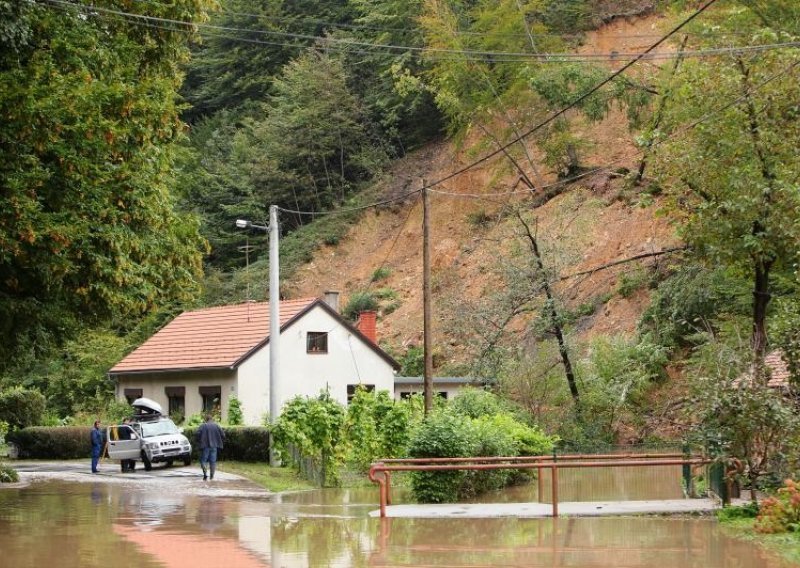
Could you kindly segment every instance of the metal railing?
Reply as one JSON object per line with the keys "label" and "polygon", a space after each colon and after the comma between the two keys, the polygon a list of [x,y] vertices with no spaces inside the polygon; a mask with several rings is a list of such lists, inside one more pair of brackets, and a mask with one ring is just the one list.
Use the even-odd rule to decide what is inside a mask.
{"label": "metal railing", "polygon": [[391,473],[402,471],[453,471],[515,469],[536,469],[538,474],[538,493],[540,501],[544,491],[543,470],[551,470],[552,517],[558,517],[559,469],[577,468],[647,467],[707,465],[715,461],[705,456],[682,453],[614,453],[612,454],[577,454],[510,457],[431,458],[387,459],[372,464],[368,475],[370,480],[379,485],[380,517],[386,517],[386,506],[391,504]]}

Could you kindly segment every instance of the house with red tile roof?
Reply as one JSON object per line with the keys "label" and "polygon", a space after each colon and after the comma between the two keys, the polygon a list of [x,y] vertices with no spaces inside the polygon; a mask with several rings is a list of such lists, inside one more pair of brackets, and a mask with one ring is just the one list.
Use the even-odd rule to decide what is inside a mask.
{"label": "house with red tile roof", "polygon": [[[240,304],[201,309],[182,313],[123,359],[108,372],[115,382],[118,399],[130,401],[145,396],[159,403],[173,415],[187,416],[219,408],[223,420],[227,419],[230,398],[234,396],[240,401],[246,425],[261,424],[270,407],[269,352],[269,302],[249,302]],[[317,298],[282,301],[280,305],[280,370],[276,393],[279,408],[295,396],[315,396],[326,388],[336,400],[346,404],[359,384],[371,389],[394,392],[394,374],[401,366],[376,344],[375,312],[365,312],[355,325],[349,323],[329,303]]]}

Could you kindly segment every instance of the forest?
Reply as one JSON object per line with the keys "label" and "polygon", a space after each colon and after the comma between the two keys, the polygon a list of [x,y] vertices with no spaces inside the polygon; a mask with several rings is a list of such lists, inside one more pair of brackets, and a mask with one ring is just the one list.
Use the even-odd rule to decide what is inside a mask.
{"label": "forest", "polygon": [[[461,154],[442,179],[480,170],[485,196],[513,195],[469,214],[472,232],[506,231],[506,241],[481,269],[493,286],[482,297],[441,302],[453,356],[437,352],[436,372],[472,376],[531,415],[550,434],[575,443],[680,438],[695,432],[745,456],[753,478],[794,469],[800,438],[775,434],[799,431],[792,400],[767,386],[772,372],[764,358],[778,350],[789,369],[792,390],[800,361],[799,253],[800,231],[800,54],[800,8],[794,0],[297,0],[96,0],[0,0],[0,414],[18,408],[18,425],[78,423],[113,407],[113,386],[106,376],[108,369],[183,309],[265,298],[266,254],[266,235],[236,230],[236,218],[266,223],[270,204],[281,207],[282,292],[289,294],[299,271],[322,247],[336,248],[376,203],[401,209],[419,197],[418,187],[391,184],[401,164],[443,143]],[[558,198],[579,194],[588,175],[607,173],[619,204],[656,211],[675,227],[676,245],[650,255],[663,261],[625,272],[612,288],[569,302],[557,266],[573,266],[582,253],[580,239],[568,245],[538,232],[538,209]],[[574,337],[610,298],[640,293],[648,297],[630,336],[609,332],[580,343]],[[652,54],[583,49],[590,33],[616,21],[658,16],[659,27],[638,39]],[[628,159],[603,162],[589,133],[614,121],[636,150]],[[345,290],[352,302],[375,307],[388,319],[396,292],[383,287],[384,293]],[[384,346],[404,364],[403,374],[419,374],[419,345],[390,341]],[[372,280],[386,279],[390,269],[376,262]]]}

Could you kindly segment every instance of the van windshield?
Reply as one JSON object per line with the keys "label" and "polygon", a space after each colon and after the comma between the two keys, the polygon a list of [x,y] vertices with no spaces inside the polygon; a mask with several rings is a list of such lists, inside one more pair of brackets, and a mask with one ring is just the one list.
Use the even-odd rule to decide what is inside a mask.
{"label": "van windshield", "polygon": [[175,434],[179,434],[179,430],[172,420],[167,419],[151,422],[146,422],[142,423],[143,437],[150,437]]}

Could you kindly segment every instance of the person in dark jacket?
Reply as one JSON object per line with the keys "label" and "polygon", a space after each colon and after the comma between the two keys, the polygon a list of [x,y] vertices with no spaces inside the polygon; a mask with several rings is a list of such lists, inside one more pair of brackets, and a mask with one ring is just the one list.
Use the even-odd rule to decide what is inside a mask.
{"label": "person in dark jacket", "polygon": [[225,434],[223,430],[218,424],[214,422],[211,413],[205,415],[205,422],[198,429],[196,435],[196,439],[200,449],[200,462],[203,473],[203,480],[207,480],[210,472],[210,479],[214,480],[218,450],[223,448],[225,438]]}
{"label": "person in dark jacket", "polygon": [[90,438],[91,440],[91,454],[92,458],[91,465],[91,469],[92,473],[98,473],[98,465],[103,447],[104,436],[100,428],[100,420],[96,420],[92,429]]}

